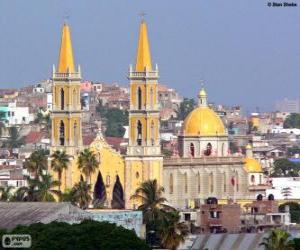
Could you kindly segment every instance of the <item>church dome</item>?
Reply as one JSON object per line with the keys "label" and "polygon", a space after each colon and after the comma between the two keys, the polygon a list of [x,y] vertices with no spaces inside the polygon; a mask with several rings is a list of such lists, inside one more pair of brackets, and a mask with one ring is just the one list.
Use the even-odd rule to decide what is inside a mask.
{"label": "church dome", "polygon": [[251,157],[247,157],[246,159],[245,157],[245,162],[244,167],[245,165],[245,170],[249,173],[258,173],[263,172],[261,165],[257,160]]}
{"label": "church dome", "polygon": [[208,107],[202,107],[200,106],[193,110],[186,118],[184,122],[183,128],[183,132],[185,136],[211,136],[226,135],[225,128],[223,123],[219,116],[211,109]]}

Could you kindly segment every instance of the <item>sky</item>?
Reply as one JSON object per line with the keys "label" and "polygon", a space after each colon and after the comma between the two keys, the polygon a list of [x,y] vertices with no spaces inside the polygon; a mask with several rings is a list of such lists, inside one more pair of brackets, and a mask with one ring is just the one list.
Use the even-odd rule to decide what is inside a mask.
{"label": "sky", "polygon": [[71,30],[76,64],[80,64],[84,79],[111,83],[118,82],[124,85],[128,84],[127,76],[130,63],[134,65],[141,11],[146,13],[153,63],[157,63],[160,71],[160,82],[174,88],[182,95],[195,98],[200,88],[200,81],[204,80],[210,102],[228,105],[242,105],[246,111],[254,111],[258,106],[261,111],[272,110],[276,101],[285,98],[300,98],[300,1],[297,7],[267,7],[267,0],[185,0],[84,0],[0,0],[0,88],[17,87],[24,86],[51,77],[52,65],[57,64],[61,32],[64,19],[67,15]]}

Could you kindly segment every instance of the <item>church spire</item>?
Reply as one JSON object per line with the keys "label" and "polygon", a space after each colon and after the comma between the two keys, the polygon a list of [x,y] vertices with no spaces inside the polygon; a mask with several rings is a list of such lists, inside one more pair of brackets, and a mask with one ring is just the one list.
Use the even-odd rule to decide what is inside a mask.
{"label": "church spire", "polygon": [[69,25],[65,22],[63,26],[62,32],[61,43],[59,58],[58,67],[58,73],[74,73],[74,61],[73,54],[71,37],[70,33],[70,29]]}
{"label": "church spire", "polygon": [[144,19],[141,21],[140,28],[139,37],[137,54],[136,61],[136,66],[135,70],[139,72],[141,72],[145,70],[145,69],[150,71],[152,70],[152,66],[149,41],[148,37],[147,26],[147,25]]}

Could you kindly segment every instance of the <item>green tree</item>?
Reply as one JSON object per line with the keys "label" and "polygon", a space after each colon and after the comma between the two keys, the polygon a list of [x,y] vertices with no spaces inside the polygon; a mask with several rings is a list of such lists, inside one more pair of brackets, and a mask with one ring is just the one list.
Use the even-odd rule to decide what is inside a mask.
{"label": "green tree", "polygon": [[38,151],[34,151],[30,156],[30,157],[25,160],[24,166],[28,171],[36,176],[37,176],[43,172],[43,170],[47,170],[47,152],[44,150],[36,150]]}
{"label": "green tree", "polygon": [[91,192],[91,185],[84,181],[83,177],[81,175],[80,181],[74,185],[74,186],[71,191],[71,194],[70,194],[72,198],[71,198],[74,203],[78,205],[81,209],[87,209],[89,205],[92,200],[92,198],[90,194]]}
{"label": "green tree", "polygon": [[14,187],[12,186],[7,186],[5,187],[1,186],[0,188],[0,192],[1,196],[0,197],[0,201],[10,201],[11,197],[12,197],[12,193],[11,192]]}
{"label": "green tree", "polygon": [[[51,161],[51,167],[53,171],[57,172],[59,181],[60,181],[61,184],[62,175],[62,172],[68,168],[68,165],[70,162],[69,154],[68,156],[65,151],[61,151],[57,150],[51,156],[52,160]],[[61,185],[59,185],[59,191],[61,191]],[[65,186],[66,184],[66,173],[65,175]]]}
{"label": "green tree", "polygon": [[[53,222],[49,224],[38,223],[27,226],[19,226],[8,233],[14,234],[27,234],[31,235],[32,241],[32,245],[31,249],[35,250],[40,249],[67,249],[78,250],[85,249],[94,250],[98,249],[109,250],[113,250],[117,249],[124,250],[150,250],[150,248],[142,239],[138,238],[133,230],[129,230],[111,223],[105,222],[101,222],[86,220],[78,224],[70,224],[62,222]],[[1,230],[0,235],[1,239],[3,234],[7,234],[9,230]]]}
{"label": "green tree", "polygon": [[34,197],[35,197],[37,201],[47,202],[51,202],[55,201],[55,196],[60,197],[61,192],[56,190],[56,186],[57,188],[60,184],[60,181],[53,180],[51,175],[49,174],[42,174],[38,177],[40,178],[32,179],[31,185],[32,185],[36,187],[34,190]]}
{"label": "green tree", "polygon": [[99,101],[99,103],[96,109],[97,111],[105,122],[106,125],[105,136],[118,137],[123,137],[125,132],[124,126],[128,126],[128,119],[129,115],[127,110],[123,110],[116,108],[110,108],[105,105],[102,104],[102,101]]}
{"label": "green tree", "polygon": [[294,113],[290,114],[285,120],[283,125],[284,127],[285,128],[300,128],[300,114],[296,113]]}
{"label": "green tree", "polygon": [[291,235],[287,232],[283,230],[279,229],[275,229],[271,231],[267,237],[264,237],[262,243],[259,245],[265,246],[265,249],[268,250],[293,250],[294,248],[294,242],[291,238]]}
{"label": "green tree", "polygon": [[299,224],[300,222],[300,205],[298,203],[294,202],[288,202],[281,204],[279,207],[279,211],[281,212],[285,212],[285,206],[289,206],[290,213],[291,217],[291,222]]}
{"label": "green tree", "polygon": [[179,108],[177,112],[177,116],[179,120],[184,120],[190,112],[194,110],[196,106],[196,103],[194,99],[184,98],[183,102],[181,104],[180,102]]}
{"label": "green tree", "polygon": [[5,143],[5,147],[7,147],[11,149],[13,148],[17,148],[24,144],[23,138],[20,137],[19,131],[17,127],[15,126],[13,126],[8,128],[9,136],[8,140]]}
{"label": "green tree", "polygon": [[178,211],[173,211],[175,212],[167,212],[163,223],[161,235],[161,242],[163,247],[168,249],[175,250],[176,250],[179,245],[184,242],[186,237],[188,234],[188,229],[187,225],[183,222],[180,222],[180,216]]}
{"label": "green tree", "polygon": [[28,201],[32,202],[36,201],[45,202],[54,202],[55,200],[55,196],[60,197],[61,192],[55,189],[58,187],[60,183],[59,181],[52,180],[52,176],[49,174],[40,174],[34,178],[30,178],[29,176],[26,177],[27,181],[27,186],[20,187],[14,194],[11,200],[14,201]]}
{"label": "green tree", "polygon": [[289,160],[285,158],[281,158],[274,161],[274,165],[273,170],[271,174],[272,177],[298,177],[299,175],[299,165],[290,161]]}
{"label": "green tree", "polygon": [[163,196],[164,188],[158,185],[157,180],[149,180],[142,183],[131,197],[131,200],[141,204],[137,209],[143,211],[143,220],[146,225],[146,231],[147,241],[152,245],[158,243],[161,237],[162,230],[164,229],[165,223],[162,223],[166,220],[167,212],[171,211],[175,211],[175,209],[165,204],[166,200]]}
{"label": "green tree", "polygon": [[84,149],[80,154],[78,160],[78,167],[83,173],[86,177],[86,178],[89,182],[90,185],[91,183],[91,174],[95,173],[99,166],[99,163],[95,154],[89,149]]}

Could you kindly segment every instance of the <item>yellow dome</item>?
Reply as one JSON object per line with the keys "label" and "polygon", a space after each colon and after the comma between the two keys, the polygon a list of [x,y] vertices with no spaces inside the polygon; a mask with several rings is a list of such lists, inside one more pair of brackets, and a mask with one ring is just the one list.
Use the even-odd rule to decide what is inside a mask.
{"label": "yellow dome", "polygon": [[253,149],[252,148],[251,144],[247,144],[246,147],[246,149],[251,150],[249,149]]}
{"label": "yellow dome", "polygon": [[183,134],[186,136],[213,136],[226,135],[225,128],[223,123],[219,116],[211,109],[208,107],[199,107],[195,109],[186,117],[186,118],[183,125]]}
{"label": "yellow dome", "polygon": [[248,173],[256,173],[263,172],[261,165],[256,159],[247,157],[246,159],[245,157],[245,165],[244,163],[245,168]]}

